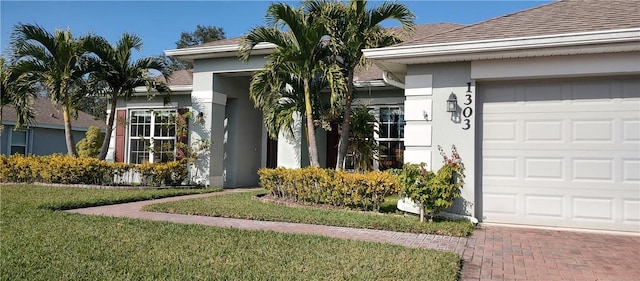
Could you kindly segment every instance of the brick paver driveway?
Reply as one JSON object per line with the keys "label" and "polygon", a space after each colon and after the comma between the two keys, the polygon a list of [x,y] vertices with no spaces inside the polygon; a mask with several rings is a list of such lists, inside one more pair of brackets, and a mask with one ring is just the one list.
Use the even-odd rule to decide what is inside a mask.
{"label": "brick paver driveway", "polygon": [[602,234],[509,227],[486,226],[474,232],[473,236],[468,239],[466,248],[462,254],[464,260],[461,280],[621,280],[640,280],[640,236]]}
{"label": "brick paver driveway", "polygon": [[73,210],[68,211],[76,213],[168,221],[177,223],[194,224],[296,233],[315,234],[339,238],[398,244],[410,247],[426,248],[453,251],[461,255],[464,259],[460,280],[640,280],[640,236],[600,234],[507,227],[487,226],[477,230],[468,238],[452,237],[437,235],[414,234],[375,230],[292,223],[272,222],[186,215],[144,212],[140,211],[143,206],[156,203],[232,193],[245,191],[250,189],[235,189],[216,193],[185,196]]}

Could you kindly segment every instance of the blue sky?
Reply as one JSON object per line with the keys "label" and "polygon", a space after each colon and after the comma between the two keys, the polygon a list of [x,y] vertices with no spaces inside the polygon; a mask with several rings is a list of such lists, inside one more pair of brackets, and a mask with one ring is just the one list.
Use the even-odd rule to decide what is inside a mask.
{"label": "blue sky", "polygon": [[[212,25],[223,28],[228,38],[240,36],[254,27],[264,25],[264,14],[271,1],[95,1],[12,1],[0,0],[0,40],[2,53],[5,53],[13,27],[16,23],[37,23],[52,32],[57,28],[70,28],[75,37],[91,32],[104,37],[114,44],[124,32],[134,33],[143,38],[144,48],[136,57],[160,55],[163,50],[174,49],[182,31],[193,31],[197,25]],[[447,22],[470,24],[509,13],[533,7],[551,1],[417,1],[399,1],[409,7],[416,16],[416,24]],[[286,1],[296,6],[300,1]],[[377,5],[380,1],[370,1],[370,5]],[[397,25],[389,22],[388,26]]]}

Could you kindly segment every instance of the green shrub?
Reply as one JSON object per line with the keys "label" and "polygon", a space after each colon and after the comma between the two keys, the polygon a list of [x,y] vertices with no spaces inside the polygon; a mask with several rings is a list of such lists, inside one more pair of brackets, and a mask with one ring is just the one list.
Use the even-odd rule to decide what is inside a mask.
{"label": "green shrub", "polygon": [[111,163],[88,157],[74,157],[58,154],[43,156],[24,156],[16,154],[8,157],[0,154],[0,182],[14,182],[27,183],[36,182],[70,184],[99,184],[103,185],[122,184],[124,176],[130,172],[139,172],[143,181],[142,184],[155,186],[168,185],[180,185],[188,176],[188,169],[185,161],[177,161],[165,163],[147,164],[136,165],[120,163]]}
{"label": "green shrub", "polygon": [[262,169],[258,171],[261,186],[275,196],[291,198],[297,201],[304,202],[329,204],[337,206],[346,206],[360,208],[367,210],[379,210],[381,204],[387,195],[397,193],[400,189],[396,176],[385,172],[376,171],[360,174],[313,167],[298,169],[288,169],[284,168],[268,169]]}
{"label": "green shrub", "polygon": [[133,169],[139,173],[142,182],[141,183],[146,185],[159,186],[165,185],[170,186],[180,185],[185,180],[188,178],[188,169],[186,160],[179,161],[175,161],[164,163],[150,163],[135,165]]}
{"label": "green shrub", "polygon": [[80,157],[86,157],[97,158],[99,155],[103,141],[105,137],[105,133],[101,132],[101,128],[94,126],[90,126],[85,134],[85,138],[81,140],[76,144],[76,148]]}
{"label": "green shrub", "polygon": [[415,164],[405,164],[401,170],[396,169],[390,172],[397,175],[402,188],[400,195],[405,196],[422,205],[423,210],[426,209],[427,213],[431,218],[440,212],[452,206],[454,200],[460,197],[461,189],[464,184],[464,166],[455,146],[452,146],[452,157],[449,159],[440,146],[438,148],[443,158],[444,165],[435,173],[431,171],[426,170],[425,163]]}

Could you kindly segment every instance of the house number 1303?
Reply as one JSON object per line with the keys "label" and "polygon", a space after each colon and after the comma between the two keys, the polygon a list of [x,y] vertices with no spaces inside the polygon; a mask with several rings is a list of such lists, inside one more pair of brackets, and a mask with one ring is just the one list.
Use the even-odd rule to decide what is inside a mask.
{"label": "house number 1303", "polygon": [[473,114],[473,109],[471,106],[473,102],[471,92],[472,94],[471,87],[471,82],[467,82],[467,92],[465,95],[466,98],[464,104],[466,107],[462,110],[462,114],[464,118],[463,121],[463,130],[467,130],[471,128],[471,119],[470,119]]}

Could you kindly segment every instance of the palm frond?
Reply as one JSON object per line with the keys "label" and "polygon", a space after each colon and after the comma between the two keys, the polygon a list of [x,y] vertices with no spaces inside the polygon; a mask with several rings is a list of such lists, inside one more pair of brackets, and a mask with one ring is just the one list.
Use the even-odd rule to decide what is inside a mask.
{"label": "palm frond", "polygon": [[392,19],[398,20],[404,29],[411,30],[415,25],[414,21],[415,17],[412,12],[408,9],[406,5],[401,4],[393,2],[384,2],[379,6],[371,10],[370,17],[370,21],[371,26],[380,24],[383,20]]}

